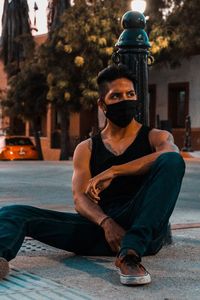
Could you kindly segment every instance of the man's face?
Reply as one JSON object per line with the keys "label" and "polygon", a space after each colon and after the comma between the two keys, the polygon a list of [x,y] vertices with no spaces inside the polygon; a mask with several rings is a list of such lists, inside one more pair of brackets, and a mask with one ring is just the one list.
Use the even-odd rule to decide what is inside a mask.
{"label": "man's face", "polygon": [[133,84],[129,79],[125,78],[120,78],[108,83],[108,91],[104,98],[104,103],[107,105],[116,103],[122,101],[127,100],[131,100],[136,101],[137,99],[137,98]]}

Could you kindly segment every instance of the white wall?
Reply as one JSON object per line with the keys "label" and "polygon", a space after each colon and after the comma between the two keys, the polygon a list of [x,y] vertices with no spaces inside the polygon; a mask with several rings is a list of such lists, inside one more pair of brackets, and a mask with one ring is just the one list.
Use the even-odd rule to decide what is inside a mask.
{"label": "white wall", "polygon": [[163,119],[167,119],[168,111],[167,112],[168,102],[168,84],[170,83],[189,82],[189,115],[191,116],[192,126],[194,128],[200,128],[200,55],[196,55],[191,57],[190,59],[184,59],[181,64],[181,66],[176,68],[177,69],[172,69],[168,67],[164,67],[152,66],[149,71],[149,84],[156,84],[156,114],[159,114],[161,120]]}

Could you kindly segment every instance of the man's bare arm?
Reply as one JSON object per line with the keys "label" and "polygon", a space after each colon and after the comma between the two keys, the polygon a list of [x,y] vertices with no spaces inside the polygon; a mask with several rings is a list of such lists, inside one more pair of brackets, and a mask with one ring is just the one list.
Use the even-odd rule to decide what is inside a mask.
{"label": "man's bare arm", "polygon": [[74,153],[73,161],[74,165],[74,170],[72,180],[72,189],[74,200],[75,207],[76,211],[96,224],[100,224],[102,220],[106,217],[106,215],[99,206],[98,204],[91,201],[85,193],[88,182],[91,177],[89,166],[91,152],[89,148],[89,140],[86,140],[78,145]]}
{"label": "man's bare arm", "polygon": [[95,200],[91,201],[87,194],[86,188],[88,184],[88,181],[91,177],[89,166],[90,156],[91,154],[88,145],[88,140],[78,145],[75,151],[74,156],[74,171],[72,181],[72,188],[74,197],[75,207],[76,211],[80,213],[83,216],[102,227],[104,231],[106,239],[111,248],[115,252],[117,252],[119,248],[121,240],[125,233],[125,230],[118,224],[114,220],[107,216],[96,202]]}
{"label": "man's bare arm", "polygon": [[150,132],[149,137],[150,142],[152,147],[155,151],[153,153],[140,158],[125,164],[117,166],[113,166],[114,172],[114,176],[120,176],[134,174],[134,175],[138,175],[146,173],[154,162],[161,154],[169,152],[175,152],[179,153],[179,151],[178,147],[174,144],[174,140],[172,135],[171,133],[167,131],[154,129]]}
{"label": "man's bare arm", "polygon": [[140,158],[121,165],[117,165],[113,166],[105,171],[90,179],[87,188],[88,194],[94,199],[98,200],[99,188],[103,190],[108,187],[113,179],[118,176],[137,175],[143,174],[147,172],[150,168],[154,162],[161,154],[169,152],[175,152],[179,153],[179,149],[174,143],[173,137],[168,131],[154,129],[149,133],[149,138],[152,148],[156,151],[151,154],[144,156]]}

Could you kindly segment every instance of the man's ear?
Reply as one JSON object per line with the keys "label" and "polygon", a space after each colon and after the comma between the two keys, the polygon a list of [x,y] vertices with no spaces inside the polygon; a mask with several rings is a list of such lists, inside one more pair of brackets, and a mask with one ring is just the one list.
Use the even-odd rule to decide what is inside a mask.
{"label": "man's ear", "polygon": [[100,108],[101,109],[102,109],[105,114],[106,110],[106,106],[102,98],[99,98],[97,101],[97,103]]}
{"label": "man's ear", "polygon": [[97,104],[100,108],[101,106],[101,99],[99,98],[98,97]]}

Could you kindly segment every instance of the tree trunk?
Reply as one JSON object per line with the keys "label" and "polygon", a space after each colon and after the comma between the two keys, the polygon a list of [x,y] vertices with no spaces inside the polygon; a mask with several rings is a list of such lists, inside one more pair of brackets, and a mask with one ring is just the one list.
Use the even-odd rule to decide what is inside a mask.
{"label": "tree trunk", "polygon": [[38,153],[38,160],[44,160],[43,155],[41,144],[40,136],[39,133],[37,124],[37,120],[33,120],[32,124],[33,126],[34,137],[35,141],[36,149]]}
{"label": "tree trunk", "polygon": [[67,108],[60,110],[61,122],[61,145],[60,160],[68,160],[70,155],[70,147],[69,130],[69,126],[70,122],[69,121],[70,113],[68,108]]}

